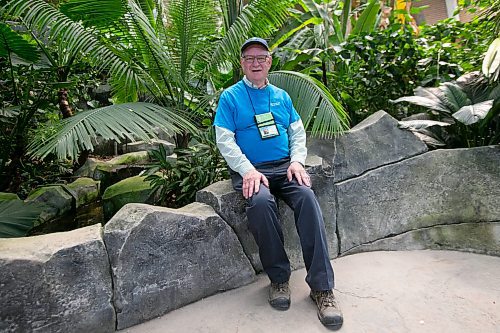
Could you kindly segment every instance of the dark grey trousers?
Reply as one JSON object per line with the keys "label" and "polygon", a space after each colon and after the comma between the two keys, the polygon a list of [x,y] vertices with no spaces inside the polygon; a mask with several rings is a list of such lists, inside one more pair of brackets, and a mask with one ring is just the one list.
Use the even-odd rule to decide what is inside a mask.
{"label": "dark grey trousers", "polygon": [[[324,223],[321,210],[313,190],[305,185],[299,185],[295,178],[289,183],[286,173],[290,164],[289,159],[259,164],[255,166],[257,170],[266,176],[269,181],[269,188],[261,184],[259,192],[248,199],[246,211],[248,219],[248,226],[259,248],[259,256],[265,272],[273,283],[281,283],[289,280],[291,272],[289,260],[284,248],[284,240],[282,228],[278,218],[278,208],[276,203],[275,196],[284,200],[290,208],[294,211],[295,223],[300,240],[305,265],[307,272],[306,281],[312,290],[329,290],[334,288],[334,274],[329,258]],[[242,177],[237,173],[231,172],[233,188],[241,193],[242,189]]]}

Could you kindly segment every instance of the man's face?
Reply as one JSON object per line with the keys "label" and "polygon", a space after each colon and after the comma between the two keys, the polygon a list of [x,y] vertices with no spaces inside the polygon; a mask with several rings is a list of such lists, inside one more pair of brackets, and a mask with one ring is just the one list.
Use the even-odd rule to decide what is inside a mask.
{"label": "man's face", "polygon": [[[242,67],[243,71],[247,78],[252,82],[256,84],[263,84],[268,74],[272,61],[271,57],[268,52],[263,46],[257,45],[252,45],[244,50],[240,63]],[[262,59],[267,55],[264,62],[260,63],[258,59]]]}

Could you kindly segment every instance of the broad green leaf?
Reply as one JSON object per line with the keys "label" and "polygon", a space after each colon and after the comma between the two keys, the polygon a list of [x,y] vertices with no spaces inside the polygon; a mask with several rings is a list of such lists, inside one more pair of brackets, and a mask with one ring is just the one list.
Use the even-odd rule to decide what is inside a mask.
{"label": "broad green leaf", "polygon": [[475,123],[485,118],[491,109],[493,104],[493,100],[490,100],[472,105],[468,105],[461,108],[456,112],[453,115],[454,118],[466,125],[470,125]]}
{"label": "broad green leaf", "polygon": [[404,121],[399,121],[399,127],[405,129],[413,129],[417,130],[427,128],[434,126],[439,126],[443,127],[451,125],[450,123],[437,121],[429,120],[408,120]]}
{"label": "broad green leaf", "polygon": [[6,238],[26,236],[27,232],[32,228],[42,210],[40,207],[34,204],[28,204],[20,200],[9,200],[5,201],[0,201],[0,238]]}
{"label": "broad green leaf", "polygon": [[433,110],[440,111],[447,113],[451,112],[450,111],[450,110],[446,108],[440,103],[435,100],[429,98],[418,96],[405,96],[392,101],[391,102],[393,103],[408,102],[416,105],[425,107]]}
{"label": "broad green leaf", "polygon": [[482,65],[482,71],[485,76],[489,78],[491,77],[493,81],[496,81],[498,78],[500,70],[500,38],[496,38],[489,47],[485,55]]}
{"label": "broad green leaf", "polygon": [[372,32],[375,28],[375,24],[377,17],[377,15],[380,9],[380,5],[379,1],[375,0],[370,0],[367,7],[363,11],[361,15],[357,21],[352,31],[352,35],[356,35],[362,32]]}
{"label": "broad green leaf", "polygon": [[446,82],[441,84],[439,88],[444,94],[444,98],[442,99],[442,103],[446,105],[452,112],[456,112],[462,107],[466,105],[470,105],[471,101],[466,94],[457,84],[450,82]]}

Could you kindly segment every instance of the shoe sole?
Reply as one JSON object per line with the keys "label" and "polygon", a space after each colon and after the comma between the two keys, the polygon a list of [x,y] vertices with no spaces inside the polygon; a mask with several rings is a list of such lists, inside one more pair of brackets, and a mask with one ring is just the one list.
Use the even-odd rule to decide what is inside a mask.
{"label": "shoe sole", "polygon": [[278,300],[269,301],[269,304],[275,309],[282,311],[288,310],[290,306],[290,300],[282,299],[276,299]]}
{"label": "shoe sole", "polygon": [[343,319],[338,322],[327,323],[323,322],[318,312],[318,318],[323,325],[328,328],[332,330],[336,330],[340,329],[343,325]]}

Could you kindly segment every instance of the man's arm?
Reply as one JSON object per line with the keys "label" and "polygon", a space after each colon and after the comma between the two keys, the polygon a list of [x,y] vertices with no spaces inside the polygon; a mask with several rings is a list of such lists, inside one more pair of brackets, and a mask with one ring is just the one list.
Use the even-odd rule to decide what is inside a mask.
{"label": "man's arm", "polygon": [[300,119],[289,125],[287,130],[289,138],[290,151],[291,163],[287,171],[287,177],[290,182],[294,176],[300,185],[305,185],[309,187],[311,186],[310,178],[304,168],[305,164],[305,160],[307,156],[306,139],[306,133],[301,120]]}
{"label": "man's arm", "polygon": [[231,169],[239,173],[243,179],[242,189],[243,187],[243,197],[248,198],[259,191],[261,181],[265,186],[269,186],[267,178],[262,173],[258,172],[247,158],[242,152],[240,148],[237,144],[233,132],[225,128],[221,127],[215,126],[216,134],[216,143],[219,150]]}

